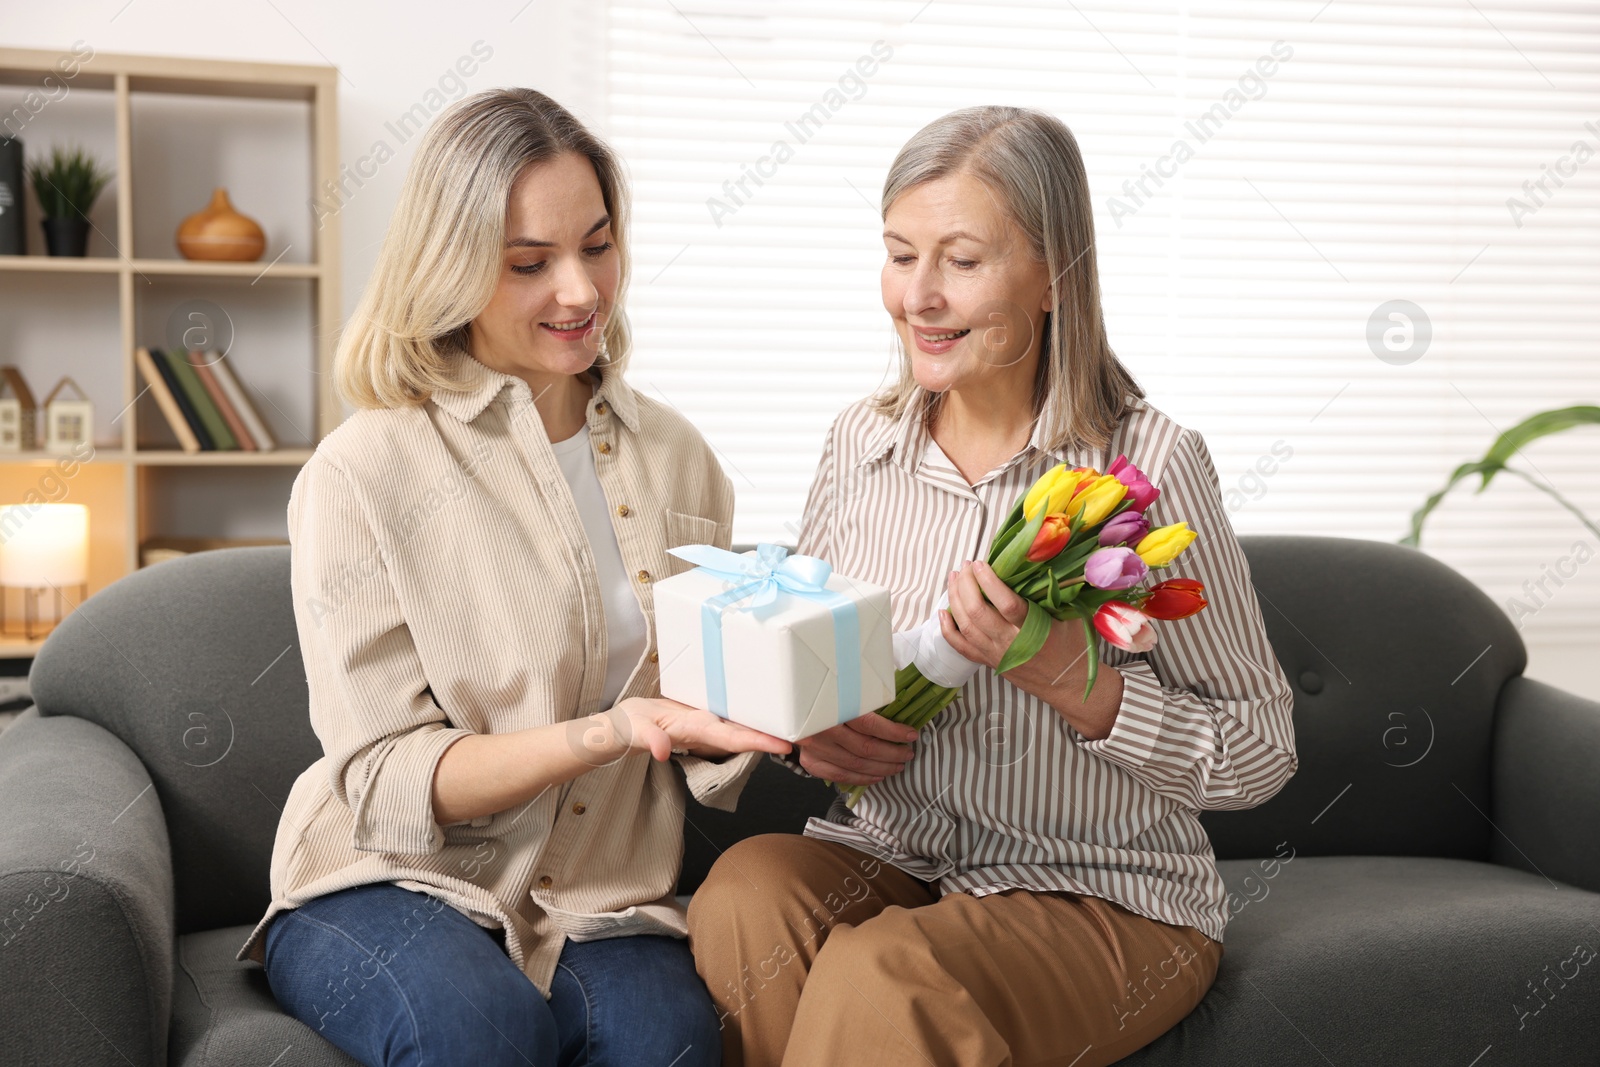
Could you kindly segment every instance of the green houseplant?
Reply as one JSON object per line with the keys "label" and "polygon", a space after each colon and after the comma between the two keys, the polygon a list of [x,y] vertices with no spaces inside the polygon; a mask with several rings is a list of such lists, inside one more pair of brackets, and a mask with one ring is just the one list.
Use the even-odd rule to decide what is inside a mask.
{"label": "green houseplant", "polygon": [[112,172],[102,166],[80,148],[67,150],[58,146],[53,149],[48,163],[34,162],[28,166],[29,178],[40,206],[48,254],[55,256],[86,256],[89,226],[88,213],[112,176]]}
{"label": "green houseplant", "polygon": [[1600,527],[1577,507],[1549,485],[1525,471],[1509,465],[1511,458],[1524,446],[1541,437],[1585,425],[1600,425],[1600,406],[1580,405],[1536,413],[1498,436],[1482,458],[1462,464],[1455,469],[1442,487],[1431,495],[1412,515],[1410,530],[1398,543],[1415,547],[1419,545],[1422,526],[1427,517],[1458,482],[1473,475],[1482,477],[1476,493],[1483,492],[1497,473],[1503,471],[1521,478],[1548,495],[1577,518],[1591,533],[1600,539]]}

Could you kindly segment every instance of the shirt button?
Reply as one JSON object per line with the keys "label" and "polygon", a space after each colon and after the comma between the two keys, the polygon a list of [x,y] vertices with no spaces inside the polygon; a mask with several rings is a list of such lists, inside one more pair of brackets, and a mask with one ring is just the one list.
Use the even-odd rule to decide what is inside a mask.
{"label": "shirt button", "polygon": [[547,889],[551,888],[553,884],[553,880],[550,876],[546,875],[540,878],[538,882],[539,888]]}
{"label": "shirt button", "polygon": [[603,415],[607,412],[607,407],[606,402],[602,401],[597,403],[594,410],[596,414]]}
{"label": "shirt button", "polygon": [[630,508],[625,504],[617,505],[616,512],[620,517],[627,517],[630,513]]}
{"label": "shirt button", "polygon": [[609,454],[611,451],[611,447],[609,443],[605,441],[601,441],[596,446],[598,451],[602,454]]}
{"label": "shirt button", "polygon": [[648,583],[652,581],[652,578],[649,572],[641,569],[637,574],[638,581],[642,583]]}
{"label": "shirt button", "polygon": [[649,655],[648,659],[652,664],[657,663],[659,658],[658,653],[653,651]]}
{"label": "shirt button", "polygon": [[572,812],[576,815],[582,815],[586,810],[586,805],[581,802],[577,802],[572,805]]}
{"label": "shirt button", "polygon": [[970,504],[970,509],[977,509],[980,505],[979,501],[974,500]]}

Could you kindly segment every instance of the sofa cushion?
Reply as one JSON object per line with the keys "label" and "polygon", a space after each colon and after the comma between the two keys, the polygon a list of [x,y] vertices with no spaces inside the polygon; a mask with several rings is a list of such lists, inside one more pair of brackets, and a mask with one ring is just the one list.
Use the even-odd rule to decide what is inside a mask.
{"label": "sofa cushion", "polygon": [[[1439,858],[1297,856],[1275,866],[1241,859],[1219,862],[1233,908],[1216,983],[1195,1010],[1167,1034],[1122,1062],[1150,1067],[1202,1063],[1239,1065],[1405,1063],[1413,1067],[1593,1062],[1600,1035],[1600,895],[1502,866]],[[1125,1012],[1161,993],[1158,977],[1142,998],[1120,1006]]]}
{"label": "sofa cushion", "polygon": [[1237,811],[1205,811],[1200,816],[1219,860],[1268,856],[1289,836],[1302,855],[1372,855],[1429,856],[1488,861],[1493,830],[1473,806],[1489,812],[1490,756],[1496,700],[1505,681],[1522,673],[1527,657],[1518,631],[1504,611],[1466,577],[1419,550],[1367,539],[1298,536],[1241,536],[1269,640],[1295,695],[1294,728],[1300,768],[1279,793],[1259,807]]}
{"label": "sofa cushion", "polygon": [[177,932],[186,933],[259,920],[269,904],[268,869],[281,808],[296,777],[323,754],[308,717],[308,692],[292,610],[288,548],[268,546],[201,552],[136,571],[86,600],[53,631],[35,658],[29,680],[41,715],[73,715],[101,725],[130,747],[148,772],[167,818],[172,852]]}
{"label": "sofa cushion", "polygon": [[179,936],[168,1063],[175,1067],[234,1067],[241,1064],[260,1064],[275,1067],[359,1067],[358,1062],[294,1018],[284,1013],[271,993],[263,967],[252,961],[235,961],[234,954],[254,927],[250,924]]}

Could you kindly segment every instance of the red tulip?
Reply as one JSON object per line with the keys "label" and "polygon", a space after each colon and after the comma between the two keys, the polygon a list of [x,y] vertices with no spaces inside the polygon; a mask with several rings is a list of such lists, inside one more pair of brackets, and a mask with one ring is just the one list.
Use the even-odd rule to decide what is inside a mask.
{"label": "red tulip", "polygon": [[1145,615],[1126,602],[1111,599],[1100,607],[1093,616],[1093,625],[1103,638],[1118,649],[1137,653],[1144,652],[1154,647],[1157,640],[1154,629]]}
{"label": "red tulip", "polygon": [[1070,538],[1070,521],[1066,515],[1052,514],[1046,516],[1035,540],[1025,556],[1029,562],[1044,562],[1052,559],[1062,551]]}
{"label": "red tulip", "polygon": [[1194,615],[1207,606],[1209,602],[1203,597],[1204,587],[1200,581],[1189,578],[1173,578],[1158,583],[1151,588],[1140,609],[1147,617],[1163,621],[1174,621]]}

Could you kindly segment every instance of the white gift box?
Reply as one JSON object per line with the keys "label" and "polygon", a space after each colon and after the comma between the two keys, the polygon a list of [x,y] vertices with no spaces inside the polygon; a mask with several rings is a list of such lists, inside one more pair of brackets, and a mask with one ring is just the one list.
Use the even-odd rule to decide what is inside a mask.
{"label": "white gift box", "polygon": [[694,569],[654,583],[661,695],[786,740],[799,740],[891,703],[895,694],[889,593],[886,589],[832,573],[827,564],[811,557],[789,556],[780,546],[764,545],[742,556],[703,544],[668,550],[698,565]]}

